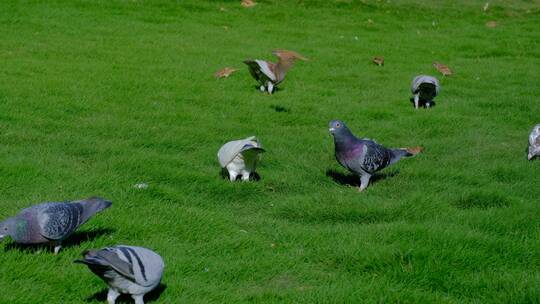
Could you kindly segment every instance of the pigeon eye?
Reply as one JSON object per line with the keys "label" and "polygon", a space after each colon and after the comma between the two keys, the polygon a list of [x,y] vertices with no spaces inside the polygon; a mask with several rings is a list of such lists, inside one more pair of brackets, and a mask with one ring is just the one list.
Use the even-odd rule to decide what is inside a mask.
{"label": "pigeon eye", "polygon": [[339,128],[341,126],[338,122],[336,125],[336,128]]}

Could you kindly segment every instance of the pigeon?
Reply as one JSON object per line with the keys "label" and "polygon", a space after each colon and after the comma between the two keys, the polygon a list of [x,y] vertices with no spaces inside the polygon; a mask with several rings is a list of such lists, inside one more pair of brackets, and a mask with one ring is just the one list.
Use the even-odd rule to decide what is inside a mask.
{"label": "pigeon", "polygon": [[419,147],[409,148],[390,149],[383,146],[370,139],[364,138],[360,139],[354,136],[344,123],[339,120],[334,120],[329,123],[329,132],[334,136],[335,150],[335,157],[339,163],[350,171],[360,176],[360,184],[359,191],[363,191],[367,188],[371,176],[376,172],[398,161],[403,157],[407,157],[415,155],[421,152],[423,148]]}
{"label": "pigeon", "polygon": [[414,96],[411,100],[414,104],[415,109],[417,109],[421,106],[428,108],[434,106],[435,104],[433,100],[438,94],[440,89],[440,85],[438,80],[435,77],[426,75],[419,75],[414,78],[411,85],[411,91]]}
{"label": "pigeon", "polygon": [[540,124],[537,124],[532,130],[529,136],[528,158],[528,160],[530,160],[537,156],[540,156]]}
{"label": "pigeon", "polygon": [[129,294],[135,300],[135,304],[144,304],[144,295],[158,286],[161,280],[164,268],[164,262],[160,255],[151,250],[141,247],[122,245],[117,245],[96,250],[92,249],[83,252],[83,259],[73,261],[76,263],[86,264],[90,270],[103,280],[109,285],[107,300],[109,304],[114,304],[120,294]]}
{"label": "pigeon", "polygon": [[265,151],[258,140],[255,136],[252,136],[247,138],[228,142],[220,148],[217,154],[220,165],[228,171],[230,181],[235,181],[238,175],[241,175],[243,181],[249,180],[250,174],[255,172],[257,163],[260,159],[260,154]]}
{"label": "pigeon", "polygon": [[61,242],[72,234],[76,229],[87,221],[95,214],[111,206],[111,202],[98,197],[93,197],[88,199],[71,202],[49,202],[38,204],[22,210],[15,216],[7,219],[0,223],[0,240],[9,235],[16,243],[25,244],[35,244],[50,243],[54,245],[54,254],[58,254],[61,248]]}
{"label": "pigeon", "polygon": [[274,50],[273,54],[279,58],[277,64],[268,61],[260,60],[251,60],[251,59],[243,61],[249,68],[251,74],[259,83],[261,92],[268,91],[269,94],[272,94],[276,86],[283,81],[287,72],[294,64],[295,60],[301,60],[306,61],[308,59],[295,52],[286,50]]}

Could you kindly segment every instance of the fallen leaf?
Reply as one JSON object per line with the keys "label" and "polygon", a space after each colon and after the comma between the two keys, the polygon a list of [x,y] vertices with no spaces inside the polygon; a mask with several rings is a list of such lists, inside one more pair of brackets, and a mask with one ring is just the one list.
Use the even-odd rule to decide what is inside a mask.
{"label": "fallen leaf", "polygon": [[373,63],[377,64],[379,66],[383,66],[384,64],[384,57],[380,56],[379,56],[372,58]]}
{"label": "fallen leaf", "polygon": [[445,65],[438,62],[433,62],[433,66],[444,76],[449,76],[453,74],[449,67]]}
{"label": "fallen leaf", "polygon": [[241,4],[242,6],[247,8],[255,6],[258,3],[256,3],[252,0],[242,0]]}
{"label": "fallen leaf", "polygon": [[369,19],[368,18],[367,23],[372,24],[375,22],[371,19]]}
{"label": "fallen leaf", "polygon": [[489,21],[487,22],[486,22],[485,26],[489,28],[494,28],[498,25],[496,21]]}
{"label": "fallen leaf", "polygon": [[220,11],[224,12],[228,10],[224,7],[220,7]]}
{"label": "fallen leaf", "polygon": [[229,67],[225,67],[224,69],[218,71],[213,75],[217,78],[229,77],[233,72],[237,71],[237,69]]}
{"label": "fallen leaf", "polygon": [[488,10],[489,6],[489,2],[486,2],[483,8],[483,10],[484,12]]}
{"label": "fallen leaf", "polygon": [[223,26],[223,29],[226,31],[230,30],[229,29],[229,27],[227,26]]}

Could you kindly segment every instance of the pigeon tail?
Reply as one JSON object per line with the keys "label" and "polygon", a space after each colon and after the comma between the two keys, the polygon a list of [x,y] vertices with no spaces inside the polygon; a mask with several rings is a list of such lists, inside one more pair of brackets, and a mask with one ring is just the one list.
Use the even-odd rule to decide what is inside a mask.
{"label": "pigeon tail", "polygon": [[395,162],[399,161],[402,157],[409,157],[414,156],[422,151],[424,149],[421,147],[413,147],[409,148],[391,149],[392,155],[389,166],[391,164],[397,163]]}
{"label": "pigeon tail", "polygon": [[84,223],[85,222],[91,217],[95,214],[105,209],[109,208],[112,204],[112,202],[99,197],[90,197],[90,198],[76,202],[83,206],[82,222]]}

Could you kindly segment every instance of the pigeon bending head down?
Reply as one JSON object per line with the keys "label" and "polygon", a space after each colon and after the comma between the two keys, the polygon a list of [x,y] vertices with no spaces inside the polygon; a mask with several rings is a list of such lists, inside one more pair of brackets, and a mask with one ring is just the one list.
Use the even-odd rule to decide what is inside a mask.
{"label": "pigeon bending head down", "polygon": [[427,108],[434,106],[435,104],[433,100],[439,93],[440,87],[439,81],[435,77],[426,75],[419,75],[414,78],[411,85],[411,90],[413,97],[411,100],[414,104],[415,109],[417,109],[421,106]]}
{"label": "pigeon bending head down", "polygon": [[137,304],[144,304],[144,295],[158,286],[161,280],[164,268],[164,262],[160,255],[149,249],[141,247],[122,245],[117,245],[96,250],[87,250],[83,252],[83,259],[73,261],[76,263],[81,263],[87,265],[91,271],[108,284],[109,288],[107,299],[109,304],[114,304],[120,294],[130,294]]}
{"label": "pigeon bending head down", "polygon": [[529,136],[528,156],[528,160],[532,160],[534,158],[538,156],[540,156],[540,124],[537,124],[532,130]]}
{"label": "pigeon bending head down", "polygon": [[278,59],[278,63],[273,63],[269,61],[256,59],[254,60],[250,59],[243,61],[248,66],[250,73],[259,84],[262,92],[266,91],[271,95],[274,91],[275,87],[284,80],[286,74],[290,68],[294,65],[295,61],[300,60],[307,61],[308,59],[293,51],[278,49],[272,52]]}
{"label": "pigeon bending head down", "polygon": [[422,147],[406,148],[387,148],[379,144],[372,140],[365,138],[360,139],[355,136],[341,120],[334,120],[329,123],[329,132],[334,136],[335,152],[335,156],[338,162],[344,167],[350,171],[360,176],[360,184],[359,191],[363,191],[367,188],[371,176],[376,172],[398,161],[403,157],[407,157],[415,155],[422,151]]}
{"label": "pigeon bending head down", "polygon": [[228,142],[220,148],[217,154],[220,165],[228,171],[230,181],[235,181],[238,175],[241,175],[243,181],[249,180],[251,173],[255,172],[257,165],[260,160],[260,154],[265,152],[260,142],[255,136],[252,136],[247,138]]}
{"label": "pigeon bending head down", "polygon": [[111,206],[112,203],[101,198],[95,197],[87,199],[71,202],[50,202],[38,204],[22,210],[15,216],[7,219],[0,223],[0,240],[9,235],[16,243],[25,244],[38,244],[49,243],[55,246],[54,251],[56,255],[61,248],[61,242],[68,237],[95,214]]}

